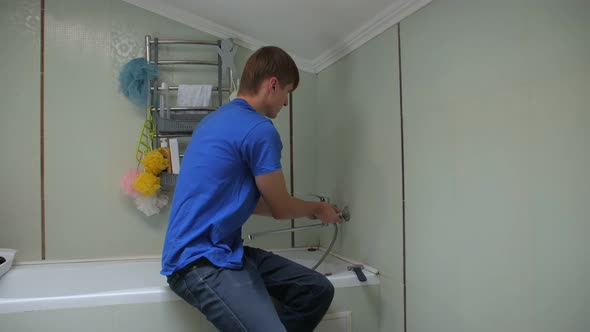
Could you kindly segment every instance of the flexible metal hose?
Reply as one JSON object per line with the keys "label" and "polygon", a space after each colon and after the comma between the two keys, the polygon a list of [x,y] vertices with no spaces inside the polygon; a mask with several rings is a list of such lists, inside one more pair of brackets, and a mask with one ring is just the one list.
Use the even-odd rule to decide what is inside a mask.
{"label": "flexible metal hose", "polygon": [[334,228],[333,236],[330,244],[326,251],[320,259],[311,269],[315,271],[318,266],[321,265],[321,264],[329,254],[332,249],[335,242],[337,238],[338,232],[338,224],[332,224]]}

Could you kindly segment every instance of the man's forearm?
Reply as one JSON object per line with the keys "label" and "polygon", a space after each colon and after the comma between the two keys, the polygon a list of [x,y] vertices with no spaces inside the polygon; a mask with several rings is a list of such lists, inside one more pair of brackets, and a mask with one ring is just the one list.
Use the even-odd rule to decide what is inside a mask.
{"label": "man's forearm", "polygon": [[294,219],[304,217],[315,219],[314,213],[317,208],[317,202],[308,202],[295,198],[290,198],[289,205],[290,209],[285,209],[287,214],[278,216],[274,216],[271,209],[262,196],[261,196],[258,202],[254,212],[256,215],[272,217],[276,219]]}

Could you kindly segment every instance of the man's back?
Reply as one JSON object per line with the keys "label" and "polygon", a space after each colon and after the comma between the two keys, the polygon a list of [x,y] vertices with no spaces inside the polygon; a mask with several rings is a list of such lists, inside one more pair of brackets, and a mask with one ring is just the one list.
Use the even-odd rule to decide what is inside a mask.
{"label": "man's back", "polygon": [[279,135],[271,121],[258,113],[244,99],[235,99],[204,119],[195,130],[182,162],[172,205],[162,258],[162,274],[169,275],[200,257],[205,257],[214,264],[221,267],[240,268],[243,252],[241,233],[241,227],[253,212],[260,196],[253,176],[281,169],[280,158],[282,146]]}

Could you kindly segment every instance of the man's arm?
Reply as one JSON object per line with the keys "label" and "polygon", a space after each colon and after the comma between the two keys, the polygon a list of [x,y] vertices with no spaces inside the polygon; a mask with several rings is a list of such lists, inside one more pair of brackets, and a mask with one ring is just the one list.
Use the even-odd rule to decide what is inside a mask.
{"label": "man's arm", "polygon": [[336,209],[328,203],[324,202],[316,202],[306,201],[290,196],[287,190],[282,169],[276,171],[255,177],[256,184],[262,196],[256,208],[255,213],[259,214],[272,216],[275,219],[293,219],[305,217],[313,219],[318,218],[322,221],[332,223],[336,223],[341,221]]}
{"label": "man's arm", "polygon": [[264,200],[265,199],[261,196],[254,211],[254,214],[263,216],[267,216],[272,217],[272,214],[270,209]]}

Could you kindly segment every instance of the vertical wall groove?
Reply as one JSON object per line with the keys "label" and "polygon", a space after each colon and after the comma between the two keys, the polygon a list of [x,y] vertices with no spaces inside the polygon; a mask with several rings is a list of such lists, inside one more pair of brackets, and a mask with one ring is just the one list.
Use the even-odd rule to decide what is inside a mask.
{"label": "vertical wall groove", "polygon": [[[290,149],[290,188],[291,196],[294,196],[294,177],[293,144],[293,95],[291,92],[289,95],[289,133],[290,145],[289,143]],[[291,248],[295,247],[295,233],[291,231]],[[291,219],[291,228],[294,228],[294,219]]]}
{"label": "vertical wall groove", "polygon": [[44,155],[44,90],[45,58],[45,0],[41,0],[40,21],[40,185],[41,207],[41,242],[42,251],[41,256],[42,260],[46,260],[46,235],[45,212],[45,179],[44,166],[45,162]]}
{"label": "vertical wall groove", "polygon": [[406,278],[406,226],[405,228],[406,220],[405,195],[405,166],[404,135],[403,108],[403,96],[402,73],[401,48],[401,23],[398,23],[398,59],[399,81],[400,112],[401,146],[401,161],[402,183],[402,235],[403,257],[403,300],[404,322],[404,332],[407,332],[407,313]]}

